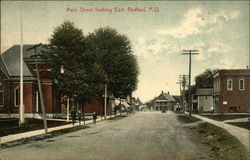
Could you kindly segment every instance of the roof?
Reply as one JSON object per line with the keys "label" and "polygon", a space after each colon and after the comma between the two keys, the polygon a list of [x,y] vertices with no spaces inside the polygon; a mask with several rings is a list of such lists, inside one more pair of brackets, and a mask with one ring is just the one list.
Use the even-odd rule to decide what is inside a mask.
{"label": "roof", "polygon": [[175,102],[175,99],[169,94],[164,92],[164,94],[163,92],[164,98],[165,96],[168,101],[172,101]]}
{"label": "roof", "polygon": [[249,76],[250,74],[250,69],[221,69],[214,73],[214,78],[215,78],[220,75],[233,76]]}
{"label": "roof", "polygon": [[[10,76],[20,76],[20,45],[13,45],[13,46],[4,52],[2,54],[2,58],[4,62],[6,65],[6,70],[8,70]],[[30,58],[30,56],[35,55],[35,54],[34,50],[25,51],[29,48],[35,45],[31,44],[25,44],[27,45],[23,45],[23,58]],[[25,62],[24,64],[23,62],[23,75],[26,76],[33,76],[28,67]],[[39,53],[41,51],[42,47],[43,46],[39,46],[37,49],[37,53]],[[2,66],[1,67],[2,69]]]}
{"label": "roof", "polygon": [[136,100],[135,98],[135,103],[138,105],[142,105],[143,104],[139,98],[137,98]]}
{"label": "roof", "polygon": [[7,76],[5,77],[9,77],[9,72],[3,59],[1,53],[0,55],[0,70]]}
{"label": "roof", "polygon": [[213,88],[199,88],[201,89],[197,89],[196,92],[197,96],[210,96],[211,95],[212,97],[213,93]]}
{"label": "roof", "polygon": [[[126,108],[132,107],[130,105],[123,101],[121,101],[121,104]],[[115,105],[117,105],[117,107],[120,103],[120,101],[116,99],[115,100]]]}
{"label": "roof", "polygon": [[[161,91],[163,92],[154,100],[162,100],[165,99],[170,102],[175,102],[175,99],[168,93],[170,92],[165,92]],[[162,99],[162,98],[163,98],[164,99]]]}

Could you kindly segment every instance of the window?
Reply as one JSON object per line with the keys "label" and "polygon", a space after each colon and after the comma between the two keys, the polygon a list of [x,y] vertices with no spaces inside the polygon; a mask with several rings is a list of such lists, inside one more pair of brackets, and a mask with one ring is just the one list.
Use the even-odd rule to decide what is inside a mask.
{"label": "window", "polygon": [[239,90],[244,90],[244,79],[239,79]]}
{"label": "window", "polygon": [[19,106],[20,104],[20,89],[19,88],[15,88],[14,91],[14,104],[15,106]]}
{"label": "window", "polygon": [[4,105],[3,104],[3,86],[1,82],[0,84],[0,106]]}
{"label": "window", "polygon": [[233,83],[232,79],[228,79],[227,82],[227,90],[228,90],[232,91],[233,89]]}

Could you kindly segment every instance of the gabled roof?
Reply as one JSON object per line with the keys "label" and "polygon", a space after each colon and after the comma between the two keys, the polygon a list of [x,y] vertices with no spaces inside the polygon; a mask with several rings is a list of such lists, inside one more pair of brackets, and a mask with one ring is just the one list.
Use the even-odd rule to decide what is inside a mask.
{"label": "gabled roof", "polygon": [[163,94],[165,98],[166,97],[167,100],[170,101],[175,102],[175,99],[169,94],[164,92]]}
{"label": "gabled roof", "polygon": [[[15,45],[13,46],[7,50],[2,54],[3,61],[5,62],[7,70],[9,71],[9,75],[12,76],[20,76],[20,45]],[[23,58],[30,58],[30,56],[35,55],[35,51],[33,50],[26,51],[26,50],[35,45],[27,44],[25,45],[23,45]],[[23,75],[26,76],[33,76],[32,74],[28,68],[25,62],[23,60]],[[37,53],[39,54],[42,48],[40,45],[37,49]]]}
{"label": "gabled roof", "polygon": [[213,94],[213,88],[201,88],[196,90],[196,94],[199,96],[212,96]]}
{"label": "gabled roof", "polygon": [[154,100],[165,100],[171,102],[175,102],[175,99],[168,93],[170,92],[165,92],[161,91],[163,92]]}
{"label": "gabled roof", "polygon": [[3,59],[1,53],[0,55],[0,69],[4,74],[5,75],[7,76],[5,77],[9,77],[9,75],[10,75],[7,67]]}

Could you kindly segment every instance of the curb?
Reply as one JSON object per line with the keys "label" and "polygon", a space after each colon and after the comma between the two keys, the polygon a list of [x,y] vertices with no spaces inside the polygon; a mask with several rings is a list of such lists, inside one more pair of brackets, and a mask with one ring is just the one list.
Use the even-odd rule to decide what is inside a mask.
{"label": "curb", "polygon": [[[81,124],[77,123],[74,124],[76,125],[69,124],[61,126],[54,127],[52,128],[48,128],[48,133],[45,133],[44,129],[37,130],[26,132],[21,133],[17,134],[9,135],[1,137],[0,138],[0,149],[1,147],[1,146],[6,144],[9,143],[14,143],[20,141],[25,141],[30,138],[31,138],[31,140],[35,138],[37,136],[39,140],[39,137],[51,137],[51,133],[62,130],[72,128],[79,126],[83,126],[83,120]],[[109,116],[108,115],[106,119],[103,118],[105,117],[99,118],[95,121],[98,122],[108,120],[115,117],[120,116],[120,115],[115,116],[113,115],[111,117]],[[89,121],[85,121],[85,126],[93,123],[93,120],[87,120]]]}

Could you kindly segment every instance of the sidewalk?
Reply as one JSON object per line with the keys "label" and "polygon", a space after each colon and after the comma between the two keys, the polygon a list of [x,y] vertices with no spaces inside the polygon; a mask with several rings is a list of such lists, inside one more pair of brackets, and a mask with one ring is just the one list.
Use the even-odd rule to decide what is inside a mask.
{"label": "sidewalk", "polygon": [[248,118],[236,118],[238,119],[225,120],[222,122],[246,122],[250,121],[250,119]]}
{"label": "sidewalk", "polygon": [[[43,129],[39,129],[41,130],[38,130],[27,132],[16,134],[6,136],[2,137],[0,137],[0,144],[1,144],[17,140],[29,137],[37,136],[40,135],[45,134],[45,130]],[[81,125],[83,125],[83,121],[82,120],[82,124],[76,123],[74,124],[76,125],[70,124],[61,126],[50,128],[48,128],[48,133],[52,132],[53,131],[65,129],[70,128]],[[85,125],[92,124],[93,122],[93,120],[87,120],[86,122],[85,120]],[[99,118],[96,120],[97,122],[100,121],[105,120],[104,117],[103,118]],[[107,120],[108,118],[109,120],[110,116],[107,116]],[[112,117],[114,117],[114,115],[111,116]]]}
{"label": "sidewalk", "polygon": [[235,137],[249,150],[250,148],[250,131],[246,129],[231,125],[226,123],[222,121],[223,122],[213,120],[205,117],[194,114],[192,114],[192,116],[200,119],[206,122],[210,123],[226,130]]}

